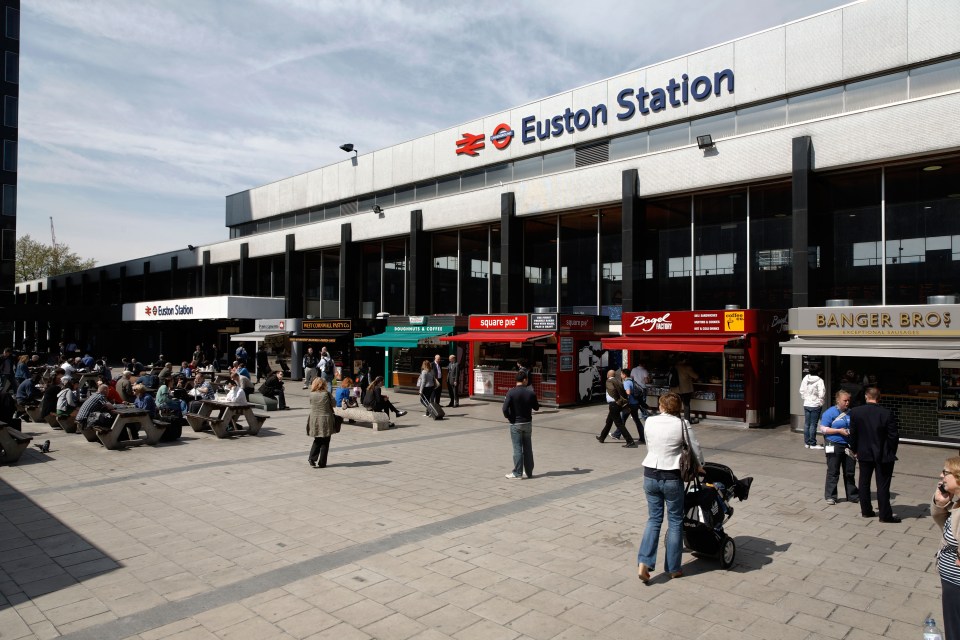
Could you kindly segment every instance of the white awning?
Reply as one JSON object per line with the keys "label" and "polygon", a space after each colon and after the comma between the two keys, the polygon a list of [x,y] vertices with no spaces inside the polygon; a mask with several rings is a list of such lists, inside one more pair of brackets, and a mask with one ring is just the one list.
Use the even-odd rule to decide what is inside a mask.
{"label": "white awning", "polygon": [[951,340],[919,339],[913,340],[900,338],[882,339],[806,338],[798,337],[786,342],[779,343],[785,355],[812,355],[835,356],[900,358],[938,360],[960,360],[960,341]]}
{"label": "white awning", "polygon": [[231,334],[230,342],[249,341],[262,341],[273,336],[285,336],[290,334],[290,332],[266,331],[257,331],[253,332],[238,334]]}

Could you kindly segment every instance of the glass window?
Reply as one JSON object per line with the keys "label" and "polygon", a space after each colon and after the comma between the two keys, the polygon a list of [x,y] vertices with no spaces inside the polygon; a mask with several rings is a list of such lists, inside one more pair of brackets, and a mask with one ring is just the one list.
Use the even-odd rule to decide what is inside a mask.
{"label": "glass window", "polygon": [[750,291],[750,307],[764,309],[786,309],[792,307],[792,191],[790,182],[750,188],[750,246],[752,253]]}
{"label": "glass window", "polygon": [[16,216],[17,210],[17,189],[16,185],[3,185],[2,198],[2,215]]}
{"label": "glass window", "polygon": [[489,305],[488,301],[489,295],[490,269],[488,249],[489,241],[489,227],[483,227],[472,229],[465,229],[460,235],[460,257],[459,266],[460,270],[461,306],[459,313],[466,315],[474,313],[488,313]]}
{"label": "glass window", "polygon": [[486,169],[486,184],[492,186],[513,181],[512,180],[512,166],[509,162],[504,164],[496,165]]}
{"label": "glass window", "polygon": [[433,198],[437,197],[437,181],[434,180],[416,185],[416,200],[421,200]]}
{"label": "glass window", "polygon": [[19,40],[20,30],[20,10],[11,7],[7,7],[5,17],[5,33],[6,37],[15,40]]}
{"label": "glass window", "polygon": [[377,193],[375,199],[375,203],[382,207],[386,207],[393,206],[395,202],[395,195],[393,190],[388,190]]}
{"label": "glass window", "polygon": [[269,224],[268,231],[274,231],[282,229],[282,217],[274,217],[269,220]]}
{"label": "glass window", "polygon": [[846,85],[845,96],[845,111],[851,111],[903,100],[907,98],[907,72],[886,75]]}
{"label": "glass window", "polygon": [[565,150],[549,153],[543,155],[543,174],[545,175],[575,168],[575,150],[571,148]]}
{"label": "glass window", "polygon": [[269,220],[262,220],[257,222],[257,226],[256,231],[258,233],[264,233],[269,231],[270,225]]}
{"label": "glass window", "polygon": [[459,193],[460,189],[460,179],[459,174],[438,180],[437,195],[441,197]]}
{"label": "glass window", "polygon": [[[960,280],[960,246],[955,239],[960,233],[960,199],[955,192],[960,181],[960,158],[933,161],[886,169],[886,270],[887,300],[888,304],[925,304],[927,296],[957,294],[957,284]],[[939,170],[923,170],[933,166],[941,166]]]}
{"label": "glass window", "polygon": [[395,205],[398,206],[411,203],[415,201],[415,190],[413,186],[402,188],[398,188],[395,193]]}
{"label": "glass window", "polygon": [[935,64],[916,68],[909,71],[909,92],[911,98],[960,89],[960,58]]}
{"label": "glass window", "polygon": [[590,306],[590,314],[596,314],[599,281],[598,260],[598,221],[601,214],[598,210],[560,216],[560,311],[567,313],[576,313],[578,307]]}
{"label": "glass window", "polygon": [[690,123],[681,123],[652,130],[649,131],[649,153],[685,146],[690,143]]}
{"label": "glass window", "polygon": [[14,84],[18,84],[19,76],[19,66],[18,55],[16,52],[5,52],[5,80],[10,83]]}
{"label": "glass window", "polygon": [[341,213],[341,209],[339,204],[327,204],[324,209],[324,219],[330,219],[340,217]]}
{"label": "glass window", "polygon": [[[490,253],[491,257],[490,268],[491,287],[490,304],[489,313],[498,313],[502,310],[500,309],[501,291],[501,266],[500,262],[501,250],[500,224],[495,224],[490,226]],[[958,240],[957,245],[960,251],[960,240]]]}
{"label": "glass window", "polygon": [[296,214],[288,214],[282,217],[282,228],[286,228],[295,226],[296,222]]}
{"label": "glass window", "polygon": [[843,112],[843,87],[835,87],[828,89],[792,97],[788,99],[788,122],[793,123],[800,122],[838,114]]}
{"label": "glass window", "polygon": [[3,168],[4,170],[13,172],[17,170],[17,141],[4,140],[4,147]]}
{"label": "glass window", "polygon": [[353,215],[358,213],[358,200],[349,200],[341,203],[340,208],[340,215],[342,216]]}
{"label": "glass window", "polygon": [[541,156],[534,157],[516,161],[513,164],[513,180],[522,180],[540,176],[543,172],[543,161]]}
{"label": "glass window", "polygon": [[690,141],[696,141],[696,136],[710,134],[713,140],[726,137],[732,136],[736,134],[736,115],[734,111],[729,112],[697,119],[691,122],[691,128]]}
{"label": "glass window", "polygon": [[4,96],[4,126],[16,128],[18,125],[18,101],[17,97],[11,96]]}
{"label": "glass window", "polygon": [[364,243],[360,246],[361,260],[360,318],[374,318],[378,312],[382,311],[381,306],[381,293],[382,273],[381,269],[382,251],[382,243]]}
{"label": "glass window", "polygon": [[317,301],[318,306],[321,298],[322,276],[322,253],[318,251],[305,253],[304,260],[304,292],[305,300],[308,306],[306,312],[310,315],[321,315],[319,308],[315,310],[310,310],[310,301]]}
{"label": "glass window", "polygon": [[694,234],[695,278],[694,309],[722,309],[731,303],[746,308],[746,223],[747,195],[745,190],[694,196],[695,221]]}
{"label": "glass window", "polygon": [[321,206],[311,210],[309,213],[309,222],[312,223],[322,221],[324,218],[324,208]]}
{"label": "glass window", "polygon": [[302,212],[297,214],[296,213],[295,223],[298,227],[309,223],[310,219],[310,214],[306,212]]}
{"label": "glass window", "polygon": [[440,232],[433,234],[432,243],[432,310],[433,314],[457,313],[458,231]]}
{"label": "glass window", "polygon": [[786,100],[780,100],[737,110],[737,134],[744,134],[784,125],[786,118]]}
{"label": "glass window", "polygon": [[322,261],[323,265],[321,298],[322,302],[321,315],[324,317],[331,317],[335,318],[341,316],[339,305],[339,294],[340,288],[339,283],[340,261],[340,255],[338,251],[327,251],[323,253]]}
{"label": "glass window", "polygon": [[645,131],[621,137],[610,139],[609,150],[609,159],[614,160],[632,157],[644,154],[648,152],[648,133]]}
{"label": "glass window", "polygon": [[373,194],[369,194],[359,200],[357,207],[357,212],[362,213],[368,213],[372,211],[376,203],[376,199]]}
{"label": "glass window", "polygon": [[828,299],[852,299],[857,304],[878,304],[881,300],[881,262],[879,258],[881,235],[880,202],[881,195],[880,169],[823,175],[816,181],[810,208],[809,228],[810,248],[808,261],[809,273],[809,306],[823,306]]}
{"label": "glass window", "polygon": [[661,200],[653,200],[646,205],[645,255],[652,261],[653,269],[652,280],[654,284],[643,288],[642,297],[648,309],[659,310],[689,310],[691,306],[691,290],[690,281],[692,264],[691,255],[691,199],[688,195]]}
{"label": "glass window", "polygon": [[623,239],[622,220],[622,211],[618,208],[609,208],[601,211],[600,228],[600,306],[622,305],[622,283],[623,279],[622,258]]}
{"label": "glass window", "polygon": [[405,286],[407,271],[407,243],[405,238],[391,239],[384,242],[383,304],[383,311],[396,315],[403,315],[406,311],[406,293]]}
{"label": "glass window", "polygon": [[16,260],[16,251],[15,230],[9,229],[4,229],[2,232],[2,253],[0,253],[0,259],[7,260]]}
{"label": "glass window", "polygon": [[528,220],[524,221],[524,311],[539,311],[548,312],[557,309],[557,294],[555,277],[557,261],[557,216],[551,216],[547,218]]}
{"label": "glass window", "polygon": [[485,186],[485,170],[477,170],[475,171],[463,173],[461,177],[461,191],[467,191],[482,188]]}

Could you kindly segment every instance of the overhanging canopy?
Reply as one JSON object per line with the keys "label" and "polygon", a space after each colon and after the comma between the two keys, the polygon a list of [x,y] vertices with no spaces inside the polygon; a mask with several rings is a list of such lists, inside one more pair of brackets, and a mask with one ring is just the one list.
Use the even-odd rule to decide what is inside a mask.
{"label": "overhanging canopy", "polygon": [[554,336],[554,333],[509,332],[468,332],[441,338],[442,341],[486,342],[520,342],[533,341]]}
{"label": "overhanging canopy", "polygon": [[410,348],[418,346],[420,341],[426,339],[434,338],[438,336],[445,335],[448,331],[442,331],[438,332],[425,332],[409,333],[387,332],[354,339],[355,346],[360,347],[391,347]]}
{"label": "overhanging canopy", "polygon": [[272,336],[285,335],[289,335],[289,332],[277,331],[260,331],[238,334],[231,334],[231,342],[244,341],[262,341]]}
{"label": "overhanging canopy", "polygon": [[860,357],[876,357],[945,360],[960,360],[960,341],[952,340],[918,339],[914,340],[894,339],[862,339],[796,338],[789,341],[780,343],[784,355],[814,355]]}
{"label": "overhanging canopy", "polygon": [[604,349],[626,349],[644,351],[666,351],[712,353],[721,353],[730,341],[742,339],[744,336],[665,336],[622,336],[602,339],[601,343]]}

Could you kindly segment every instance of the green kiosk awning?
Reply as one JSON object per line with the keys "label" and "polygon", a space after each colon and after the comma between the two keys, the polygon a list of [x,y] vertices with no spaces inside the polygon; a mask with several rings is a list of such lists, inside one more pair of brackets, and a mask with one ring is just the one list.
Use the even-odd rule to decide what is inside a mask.
{"label": "green kiosk awning", "polygon": [[409,348],[416,347],[421,340],[449,334],[454,330],[454,326],[440,325],[423,326],[418,325],[388,326],[384,333],[354,339],[354,345],[358,347],[389,347]]}

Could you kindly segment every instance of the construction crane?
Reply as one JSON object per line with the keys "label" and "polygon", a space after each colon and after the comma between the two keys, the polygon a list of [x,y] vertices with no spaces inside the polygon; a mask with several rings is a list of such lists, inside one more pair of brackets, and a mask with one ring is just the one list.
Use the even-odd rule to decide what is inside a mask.
{"label": "construction crane", "polygon": [[50,229],[52,244],[53,248],[56,248],[56,241],[54,225],[53,217],[51,215],[50,218]]}

